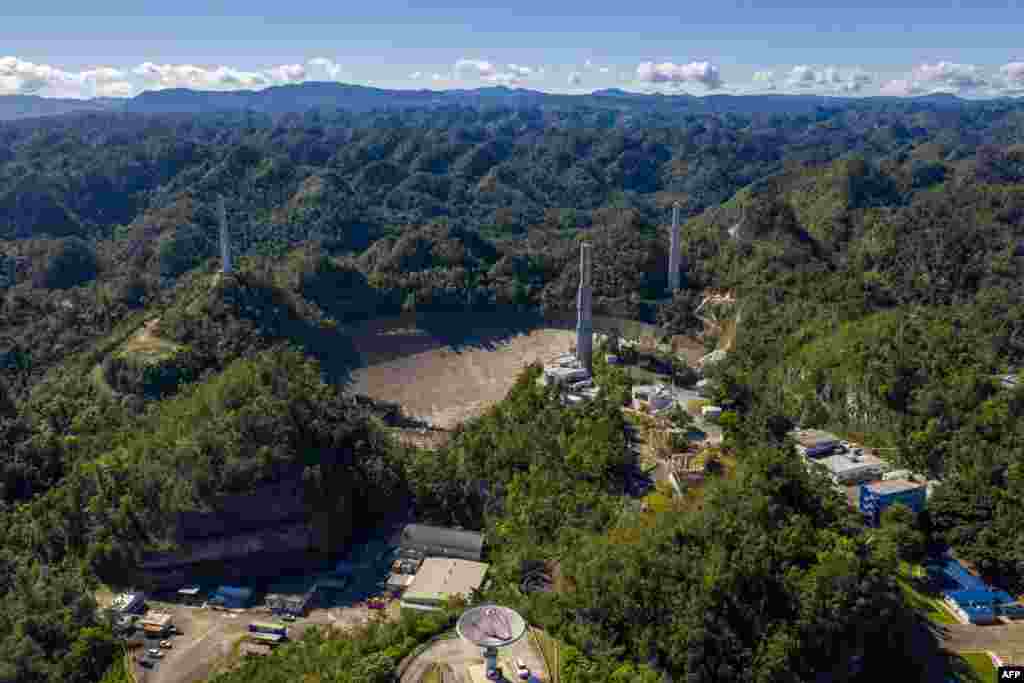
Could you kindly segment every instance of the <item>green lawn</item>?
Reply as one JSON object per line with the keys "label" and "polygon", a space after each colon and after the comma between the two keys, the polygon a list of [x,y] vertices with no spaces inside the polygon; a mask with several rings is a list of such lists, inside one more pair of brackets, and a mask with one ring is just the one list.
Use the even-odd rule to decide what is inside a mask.
{"label": "green lawn", "polygon": [[996,669],[987,653],[956,653],[947,655],[947,675],[953,680],[962,683],[989,683],[996,680]]}
{"label": "green lawn", "polygon": [[908,604],[933,622],[941,624],[954,624],[959,623],[943,605],[939,596],[927,589],[924,579],[925,575],[924,569],[919,565],[911,565],[905,562],[901,562],[899,575],[897,580]]}

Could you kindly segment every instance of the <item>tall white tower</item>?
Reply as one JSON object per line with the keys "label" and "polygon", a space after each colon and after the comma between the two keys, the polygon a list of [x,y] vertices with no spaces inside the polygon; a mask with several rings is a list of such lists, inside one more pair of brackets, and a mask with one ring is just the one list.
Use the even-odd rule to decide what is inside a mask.
{"label": "tall white tower", "polygon": [[580,282],[578,291],[577,304],[578,317],[576,346],[577,352],[577,359],[588,372],[592,372],[592,345],[593,341],[592,318],[591,263],[591,244],[587,242],[582,242],[580,253]]}
{"label": "tall white tower", "polygon": [[679,216],[680,206],[678,202],[673,203],[672,224],[670,242],[668,284],[670,293],[674,294],[680,287],[680,256],[681,246],[679,220]]}
{"label": "tall white tower", "polygon": [[229,275],[232,271],[231,254],[230,250],[228,226],[226,212],[226,204],[223,196],[220,196],[218,209],[220,226],[220,245],[222,261],[222,273]]}

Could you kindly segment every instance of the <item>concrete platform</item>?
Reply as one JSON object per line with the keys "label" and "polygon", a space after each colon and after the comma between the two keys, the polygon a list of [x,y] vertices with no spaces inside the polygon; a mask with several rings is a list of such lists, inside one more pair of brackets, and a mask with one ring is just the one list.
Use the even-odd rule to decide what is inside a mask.
{"label": "concrete platform", "polygon": [[[434,663],[445,664],[451,667],[459,683],[494,683],[486,679],[484,662],[480,648],[457,638],[438,640],[408,664],[401,677],[402,683],[418,683],[424,672]],[[539,682],[551,680],[545,666],[543,656],[540,651],[533,646],[532,638],[528,635],[511,646],[500,652],[498,662],[507,682],[519,682],[516,675],[515,660],[520,658],[531,671],[530,681]]]}

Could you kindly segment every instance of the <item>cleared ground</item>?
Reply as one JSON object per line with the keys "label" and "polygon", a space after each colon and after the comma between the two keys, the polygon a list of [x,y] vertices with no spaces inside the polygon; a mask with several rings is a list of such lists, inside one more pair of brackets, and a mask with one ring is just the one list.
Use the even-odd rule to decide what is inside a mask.
{"label": "cleared ground", "polygon": [[447,343],[444,338],[423,330],[406,330],[362,340],[360,352],[368,366],[352,372],[352,391],[378,399],[400,404],[406,414],[436,427],[448,429],[479,415],[504,398],[522,369],[532,362],[543,362],[568,351],[574,339],[573,331],[556,329],[536,329],[505,334],[482,331],[479,336],[461,343]]}

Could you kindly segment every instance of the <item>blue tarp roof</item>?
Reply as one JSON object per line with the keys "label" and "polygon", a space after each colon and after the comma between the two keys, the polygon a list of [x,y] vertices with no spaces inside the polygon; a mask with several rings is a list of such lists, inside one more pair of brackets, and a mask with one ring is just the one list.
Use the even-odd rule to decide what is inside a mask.
{"label": "blue tarp roof", "polygon": [[961,590],[991,590],[990,586],[981,579],[969,573],[958,560],[948,559],[940,563],[941,570],[946,576],[957,584]]}
{"label": "blue tarp roof", "polygon": [[216,593],[221,595],[235,597],[248,598],[253,593],[252,589],[248,588],[232,586],[218,586]]}
{"label": "blue tarp roof", "polygon": [[977,604],[991,604],[1001,602],[998,598],[998,593],[986,590],[955,590],[953,591],[948,591],[944,594],[963,608],[964,605]]}

